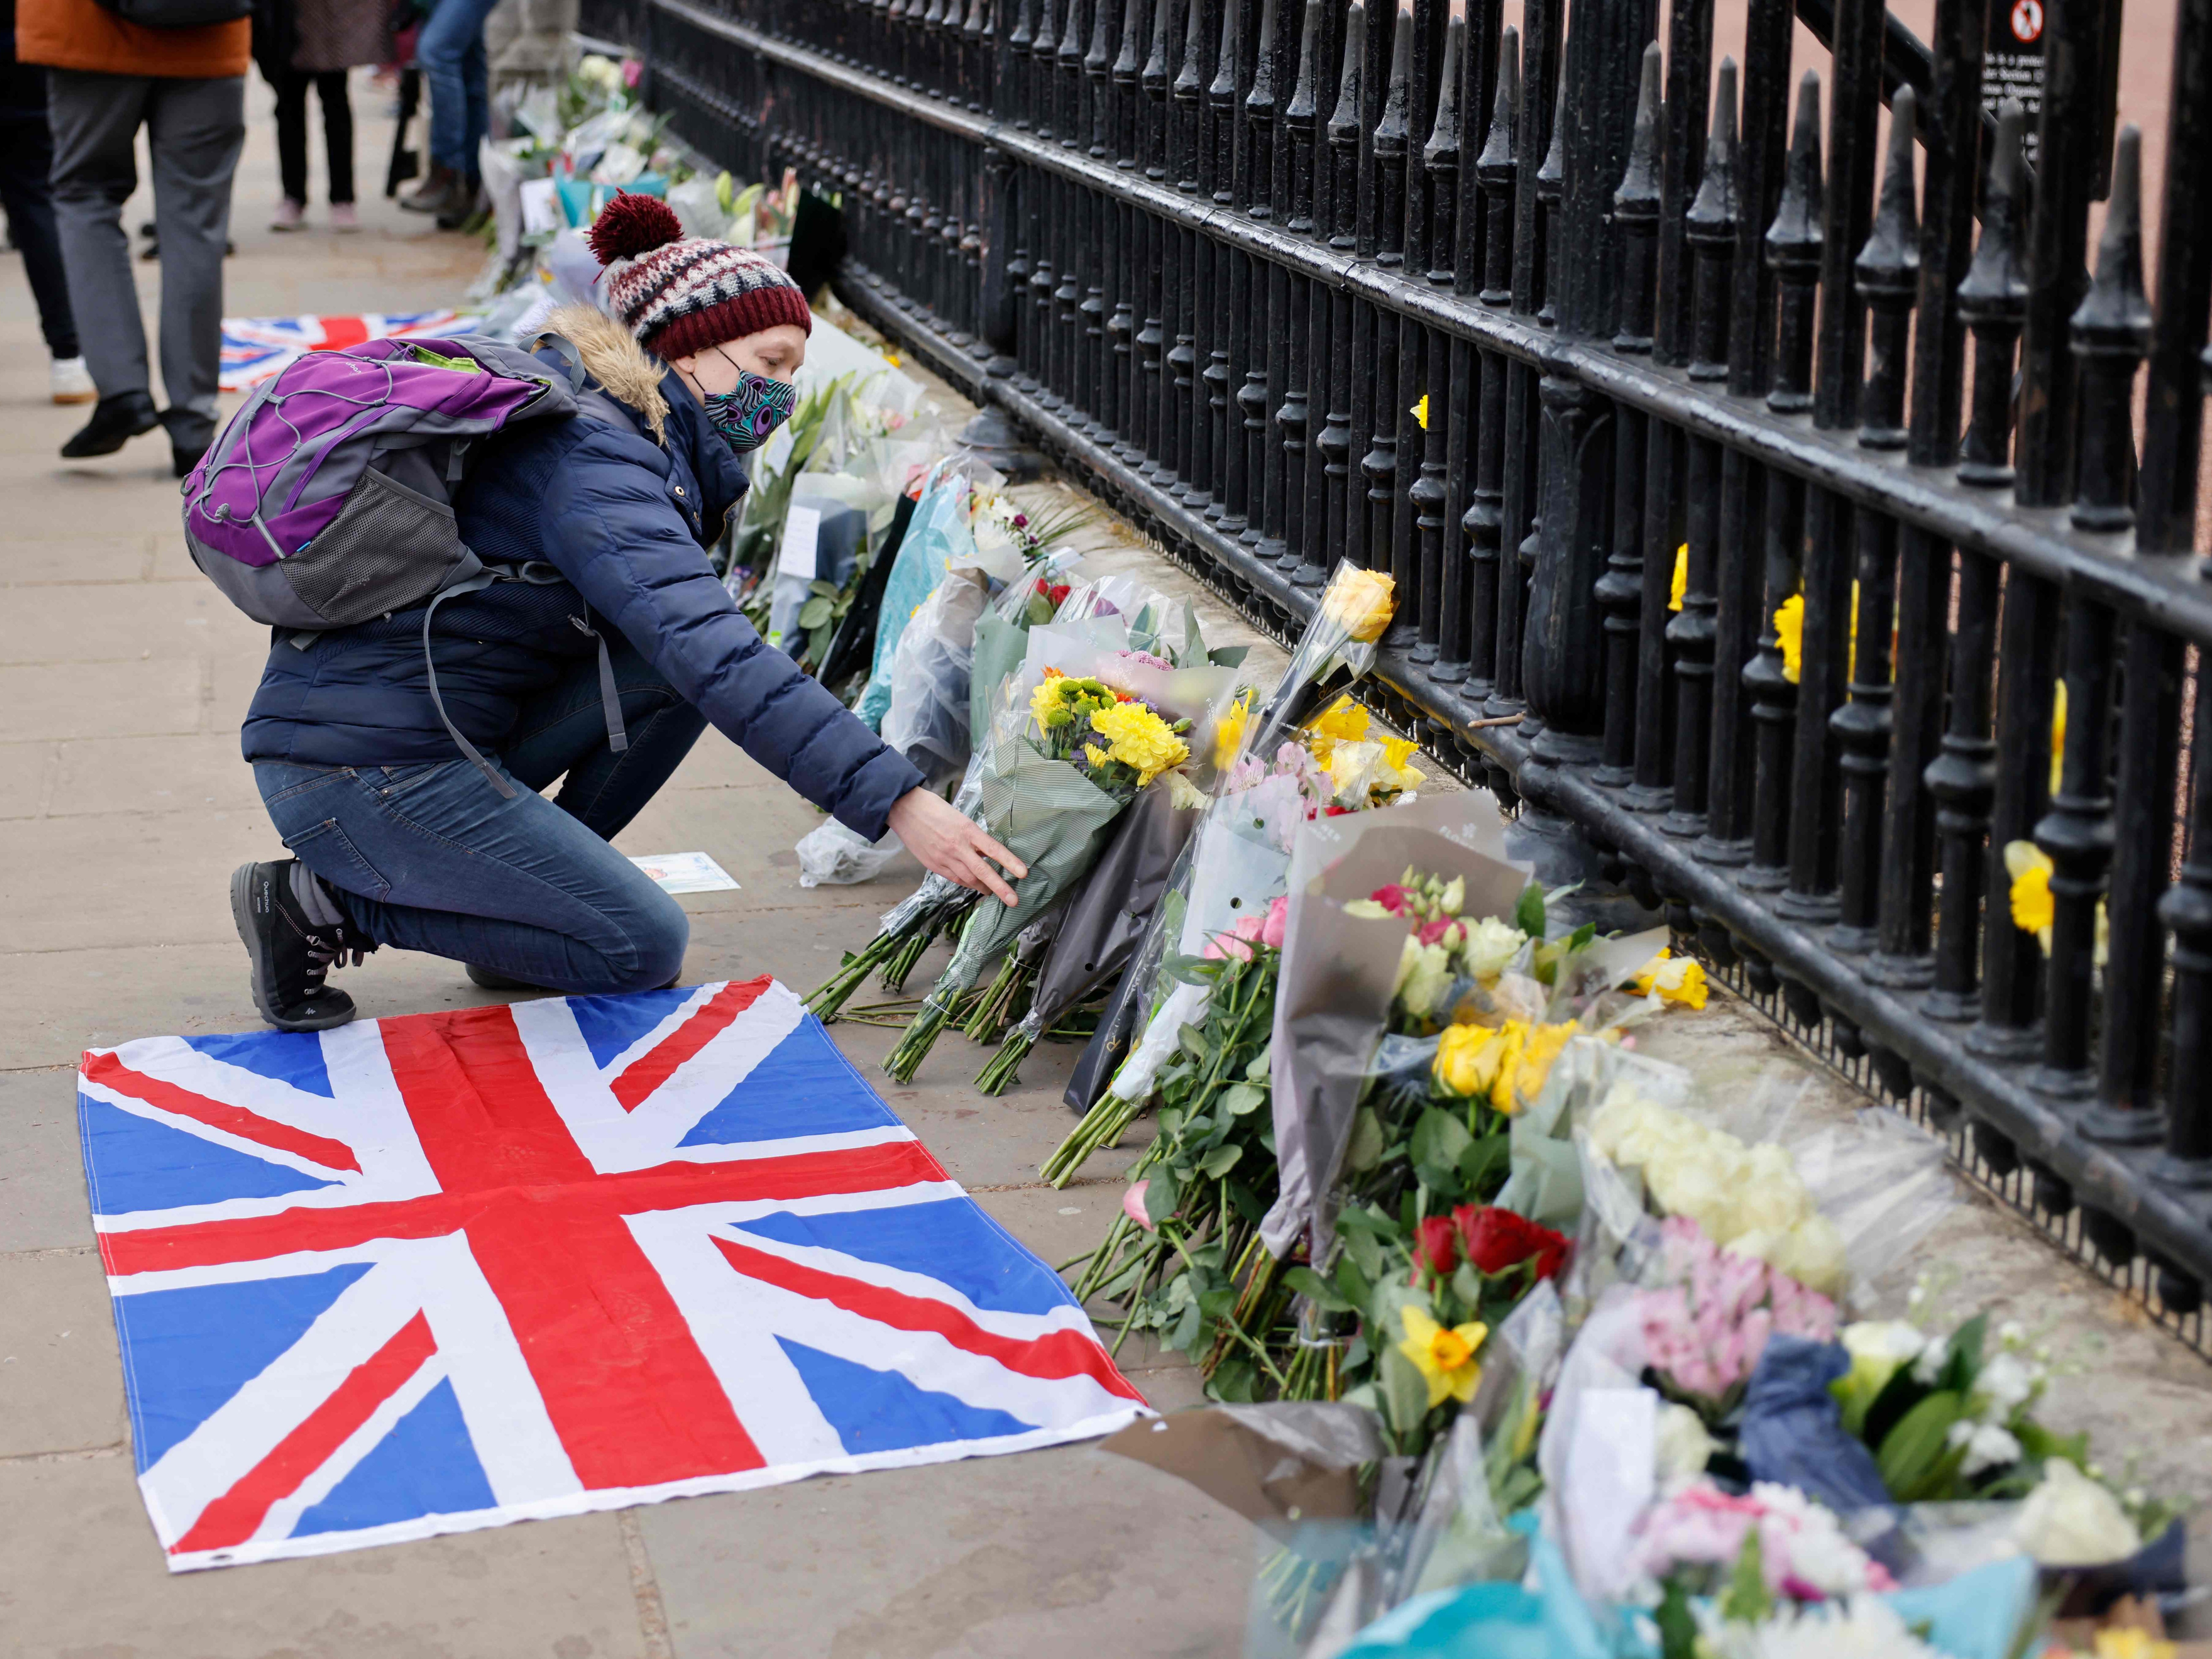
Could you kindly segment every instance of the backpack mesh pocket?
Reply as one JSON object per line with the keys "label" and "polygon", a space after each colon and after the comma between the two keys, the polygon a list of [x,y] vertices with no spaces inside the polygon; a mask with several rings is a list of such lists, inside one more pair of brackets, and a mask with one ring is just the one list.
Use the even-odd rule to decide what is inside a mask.
{"label": "backpack mesh pocket", "polygon": [[374,468],[362,471],[336,519],[282,567],[297,595],[331,626],[347,626],[412,605],[441,588],[465,555],[451,507],[397,482]]}

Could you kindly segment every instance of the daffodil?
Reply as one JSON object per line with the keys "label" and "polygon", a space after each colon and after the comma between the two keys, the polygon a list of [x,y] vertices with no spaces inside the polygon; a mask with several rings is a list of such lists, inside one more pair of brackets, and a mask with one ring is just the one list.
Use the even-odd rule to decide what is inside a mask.
{"label": "daffodil", "polygon": [[1225,769],[1235,761],[1248,720],[1251,699],[1249,691],[1242,693],[1220,718],[1215,732],[1214,758],[1217,768]]}
{"label": "daffodil", "polygon": [[2068,711],[2068,693],[2066,682],[2062,678],[2055,684],[2052,717],[2051,729],[2049,793],[2055,797],[2060,791],[2062,783],[2063,750],[2066,738]]}
{"label": "daffodil", "polygon": [[1703,966],[1692,957],[1674,958],[1670,949],[1663,947],[1638,974],[1631,984],[1638,994],[1644,995],[1657,994],[1663,1002],[1676,1004],[1698,1010],[1706,1006],[1708,986]]}
{"label": "daffodil", "polygon": [[1772,618],[1778,647],[1783,657],[1783,672],[1784,678],[1792,684],[1799,684],[1802,672],[1802,642],[1805,603],[1802,592],[1790,596],[1775,611]]}
{"label": "daffodil", "polygon": [[1418,745],[1415,740],[1408,738],[1385,738],[1384,743],[1384,763],[1396,787],[1401,791],[1417,788],[1422,781],[1420,774],[1406,764]]}
{"label": "daffodil", "polygon": [[2175,1643],[2156,1638],[2139,1628],[2106,1628],[2095,1632],[2094,1659],[2173,1659],[2177,1650]]}
{"label": "daffodil", "polygon": [[2033,842],[2022,840],[2006,844],[2003,857],[2011,881],[2009,896],[2010,913],[2015,927],[2037,934],[2046,953],[2049,950],[2056,907],[2049,882],[2054,868],[2051,859]]}
{"label": "daffodil", "polygon": [[1413,414],[1422,430],[1427,430],[1429,423],[1430,398],[1425,392],[1417,404],[1408,411]]}
{"label": "daffodil", "polygon": [[1336,744],[1364,741],[1370,727],[1370,716],[1367,710],[1346,693],[1307,724],[1308,746],[1319,763],[1327,768]]}
{"label": "daffodil", "polygon": [[1421,1373],[1427,1385],[1430,1409],[1449,1398],[1464,1404],[1472,1399],[1480,1382],[1482,1368],[1475,1357],[1489,1333],[1486,1324],[1472,1322],[1452,1328],[1443,1328],[1425,1310],[1410,1303],[1401,1308],[1401,1319],[1406,1335],[1397,1346]]}
{"label": "daffodil", "polygon": [[1678,546],[1670,583],[1669,611],[1677,612],[1682,611],[1687,585],[1688,561],[1686,542]]}

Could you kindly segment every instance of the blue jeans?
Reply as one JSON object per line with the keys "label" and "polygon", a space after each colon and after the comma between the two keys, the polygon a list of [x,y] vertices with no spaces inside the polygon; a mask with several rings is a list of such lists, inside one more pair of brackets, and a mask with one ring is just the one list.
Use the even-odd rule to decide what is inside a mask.
{"label": "blue jeans", "polygon": [[429,149],[433,160],[471,179],[478,174],[478,149],[489,127],[488,68],[483,28],[497,0],[435,0],[434,9],[416,40],[416,59],[430,92]]}
{"label": "blue jeans", "polygon": [[[704,728],[705,720],[618,636],[610,637],[629,746],[619,755],[610,749],[599,696],[596,659],[584,659],[550,691],[525,705],[514,737],[493,760],[521,789],[505,800],[467,760],[324,768],[271,761],[255,762],[256,783],[286,846],[326,884],[353,927],[369,940],[484,966],[517,980],[575,994],[611,994],[662,987],[680,972],[689,932],[682,907],[608,843],[669,778]],[[535,793],[566,775],[557,799]]]}

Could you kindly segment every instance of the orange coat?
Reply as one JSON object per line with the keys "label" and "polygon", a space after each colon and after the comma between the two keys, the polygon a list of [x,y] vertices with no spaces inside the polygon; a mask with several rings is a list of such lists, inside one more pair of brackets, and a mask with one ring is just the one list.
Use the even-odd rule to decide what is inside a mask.
{"label": "orange coat", "polygon": [[185,78],[216,78],[244,76],[250,62],[251,19],[193,28],[151,28],[127,22],[91,0],[17,0],[15,52],[20,63],[96,73]]}

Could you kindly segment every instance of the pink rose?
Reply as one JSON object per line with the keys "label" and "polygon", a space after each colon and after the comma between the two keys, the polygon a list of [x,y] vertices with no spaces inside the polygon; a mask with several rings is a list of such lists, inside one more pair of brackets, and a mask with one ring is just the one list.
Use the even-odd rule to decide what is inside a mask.
{"label": "pink rose", "polygon": [[1231,930],[1237,939],[1249,941],[1261,939],[1265,923],[1264,916],[1248,915],[1238,918]]}
{"label": "pink rose", "polygon": [[1200,956],[1206,960],[1218,960],[1233,959],[1248,963],[1253,958],[1249,945],[1231,933],[1224,933],[1216,936],[1203,947]]}
{"label": "pink rose", "polygon": [[1391,884],[1377,889],[1370,896],[1372,901],[1379,904],[1392,915],[1404,915],[1408,908],[1407,891],[1401,884]]}
{"label": "pink rose", "polygon": [[642,65],[640,60],[633,58],[625,58],[621,66],[622,77],[624,86],[629,88],[634,88],[638,85],[641,76]]}
{"label": "pink rose", "polygon": [[1259,936],[1261,943],[1273,948],[1282,948],[1285,936],[1287,916],[1287,896],[1277,896],[1271,902]]}
{"label": "pink rose", "polygon": [[1148,1180],[1140,1180],[1127,1189],[1122,1200],[1123,1212],[1134,1222],[1147,1231],[1156,1231],[1155,1224],[1149,1217],[1146,1206],[1146,1194],[1149,1183]]}

